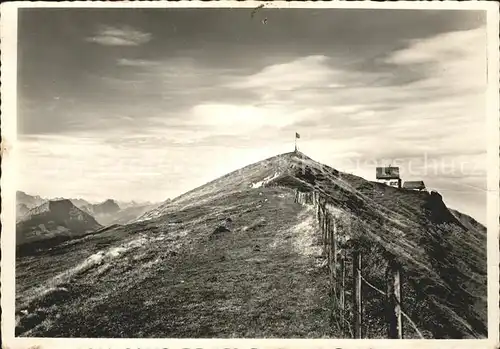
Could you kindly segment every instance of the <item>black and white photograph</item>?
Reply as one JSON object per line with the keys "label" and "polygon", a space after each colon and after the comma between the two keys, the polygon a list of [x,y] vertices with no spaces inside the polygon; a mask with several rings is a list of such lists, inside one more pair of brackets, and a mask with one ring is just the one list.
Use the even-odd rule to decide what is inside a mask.
{"label": "black and white photograph", "polygon": [[[175,5],[123,7],[118,3],[97,6],[55,5],[17,7],[15,113],[1,113],[15,124],[15,136],[2,135],[6,158],[15,156],[14,183],[2,182],[2,197],[7,187],[16,199],[2,203],[2,254],[9,252],[12,278],[7,284],[2,274],[2,295],[13,295],[11,317],[14,338],[75,338],[274,339],[491,339],[498,309],[498,275],[493,290],[497,304],[489,302],[491,270],[498,271],[498,218],[493,209],[498,206],[498,163],[491,163],[490,149],[498,154],[498,138],[492,137],[491,126],[498,128],[498,112],[489,114],[488,90],[494,76],[488,69],[491,38],[499,35],[487,23],[492,7],[442,9],[338,6],[323,4],[226,3],[183,6],[181,1]],[[8,205],[16,220],[6,229]]]}

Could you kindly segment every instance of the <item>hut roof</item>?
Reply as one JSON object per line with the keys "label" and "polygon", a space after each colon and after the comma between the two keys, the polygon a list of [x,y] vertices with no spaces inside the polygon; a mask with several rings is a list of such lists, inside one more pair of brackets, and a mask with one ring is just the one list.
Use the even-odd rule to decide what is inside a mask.
{"label": "hut roof", "polygon": [[400,179],[399,171],[399,167],[394,167],[391,166],[387,167],[377,167],[376,170],[376,178],[379,179],[388,179],[386,180],[395,179]]}
{"label": "hut roof", "polygon": [[423,181],[405,181],[403,185],[403,188],[408,189],[425,189],[425,185]]}

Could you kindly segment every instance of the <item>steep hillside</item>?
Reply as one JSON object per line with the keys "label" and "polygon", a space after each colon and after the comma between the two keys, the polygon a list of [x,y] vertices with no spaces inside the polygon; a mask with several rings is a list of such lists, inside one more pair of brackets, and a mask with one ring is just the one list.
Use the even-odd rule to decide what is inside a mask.
{"label": "steep hillside", "polygon": [[[53,246],[48,251],[18,256],[16,274],[17,334],[22,336],[139,337],[347,337],[352,336],[352,306],[346,303],[345,326],[339,325],[343,318],[332,306],[329,292],[331,279],[327,271],[317,205],[295,203],[297,191],[314,193],[324,201],[337,222],[339,235],[358,241],[363,263],[363,337],[383,339],[386,335],[384,312],[385,268],[387,254],[393,254],[402,265],[405,324],[405,338],[474,338],[486,336],[486,233],[480,229],[474,232],[445,206],[439,194],[401,190],[343,173],[318,163],[300,153],[287,153],[253,164],[204,185],[159,206],[131,224],[109,228],[101,232]],[[346,298],[352,299],[352,267],[346,271]]]}
{"label": "steep hillside", "polygon": [[452,214],[468,229],[471,231],[475,231],[479,234],[481,235],[486,234],[486,228],[482,224],[478,222],[473,218],[469,216],[454,209],[449,209]]}
{"label": "steep hillside", "polygon": [[101,228],[101,225],[97,223],[93,217],[76,207],[68,200],[59,200],[55,201],[48,201],[30,210],[19,220],[16,226],[16,245],[22,245],[55,238],[78,236],[95,230]]}

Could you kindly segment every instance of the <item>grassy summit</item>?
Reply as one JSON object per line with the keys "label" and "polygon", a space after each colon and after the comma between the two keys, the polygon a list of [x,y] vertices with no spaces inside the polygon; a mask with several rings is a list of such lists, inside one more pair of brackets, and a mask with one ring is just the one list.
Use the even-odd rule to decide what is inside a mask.
{"label": "grassy summit", "polygon": [[[448,209],[438,193],[417,192],[393,188],[341,172],[316,162],[303,154],[294,152],[276,156],[245,167],[188,192],[148,212],[135,222],[18,255],[16,268],[17,336],[77,337],[304,337],[313,338],[342,336],[337,324],[339,316],[330,317],[327,270],[324,266],[316,212],[313,207],[294,203],[295,190],[315,190],[328,200],[328,204],[342,222],[355,223],[340,225],[341,234],[357,235],[363,242],[363,275],[374,287],[384,290],[384,250],[393,253],[403,265],[404,310],[426,338],[473,338],[486,336],[486,230],[468,216]],[[385,338],[383,297],[369,287],[363,287],[364,338]],[[417,332],[404,323],[406,338],[417,338]],[[348,283],[346,296],[350,297],[351,287]],[[348,267],[347,283],[351,275]]]}

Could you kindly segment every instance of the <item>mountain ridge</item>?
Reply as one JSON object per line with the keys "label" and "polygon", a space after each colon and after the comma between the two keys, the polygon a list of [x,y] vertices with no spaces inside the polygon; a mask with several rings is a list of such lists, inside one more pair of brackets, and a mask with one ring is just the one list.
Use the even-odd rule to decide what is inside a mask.
{"label": "mountain ridge", "polygon": [[24,215],[30,210],[47,202],[51,201],[70,200],[75,206],[91,215],[102,225],[123,224],[127,223],[141,215],[146,211],[155,207],[156,203],[146,202],[137,202],[135,201],[119,203],[114,199],[107,199],[101,202],[93,203],[82,198],[66,198],[62,197],[46,198],[36,195],[30,195],[23,191],[17,191],[16,196],[17,200],[16,207],[16,221],[22,220]]}
{"label": "mountain ridge", "polygon": [[93,217],[78,208],[67,198],[62,200],[49,200],[30,210],[16,223],[16,246],[54,238],[79,236],[93,231],[102,227]]}
{"label": "mountain ridge", "polygon": [[[263,337],[338,338],[343,335],[332,323],[328,298],[329,276],[323,267],[325,258],[321,251],[321,237],[316,206],[299,204],[294,199],[298,193],[316,193],[322,197],[329,212],[336,220],[340,235],[359,238],[363,255],[363,274],[376,288],[385,289],[385,252],[392,253],[403,266],[403,288],[405,311],[425,338],[484,338],[486,334],[486,230],[469,228],[448,209],[439,194],[402,190],[345,173],[319,163],[300,153],[285,153],[247,166],[211,181],[151,210],[136,221],[55,248],[60,262],[55,266],[52,259],[38,259],[34,266],[27,257],[19,262],[23,267],[19,272],[18,326],[15,333],[27,336],[45,335],[115,337]],[[72,301],[51,303],[51,307],[42,307],[44,320],[33,324],[20,311],[46,300],[35,288],[29,286],[27,268],[40,268],[39,283],[44,284],[55,278],[60,281],[51,287],[65,287],[65,294]],[[385,300],[369,288],[363,288],[365,328],[364,335],[370,338],[384,338],[386,334],[383,312]],[[77,293],[84,288],[100,300],[91,302]],[[418,333],[405,326],[405,338],[418,338]],[[124,312],[136,320],[131,322],[120,317]],[[112,290],[105,286],[111,282],[116,286]],[[348,283],[345,292],[353,292]],[[353,276],[348,269],[346,280]],[[84,315],[75,309],[85,309]]]}

